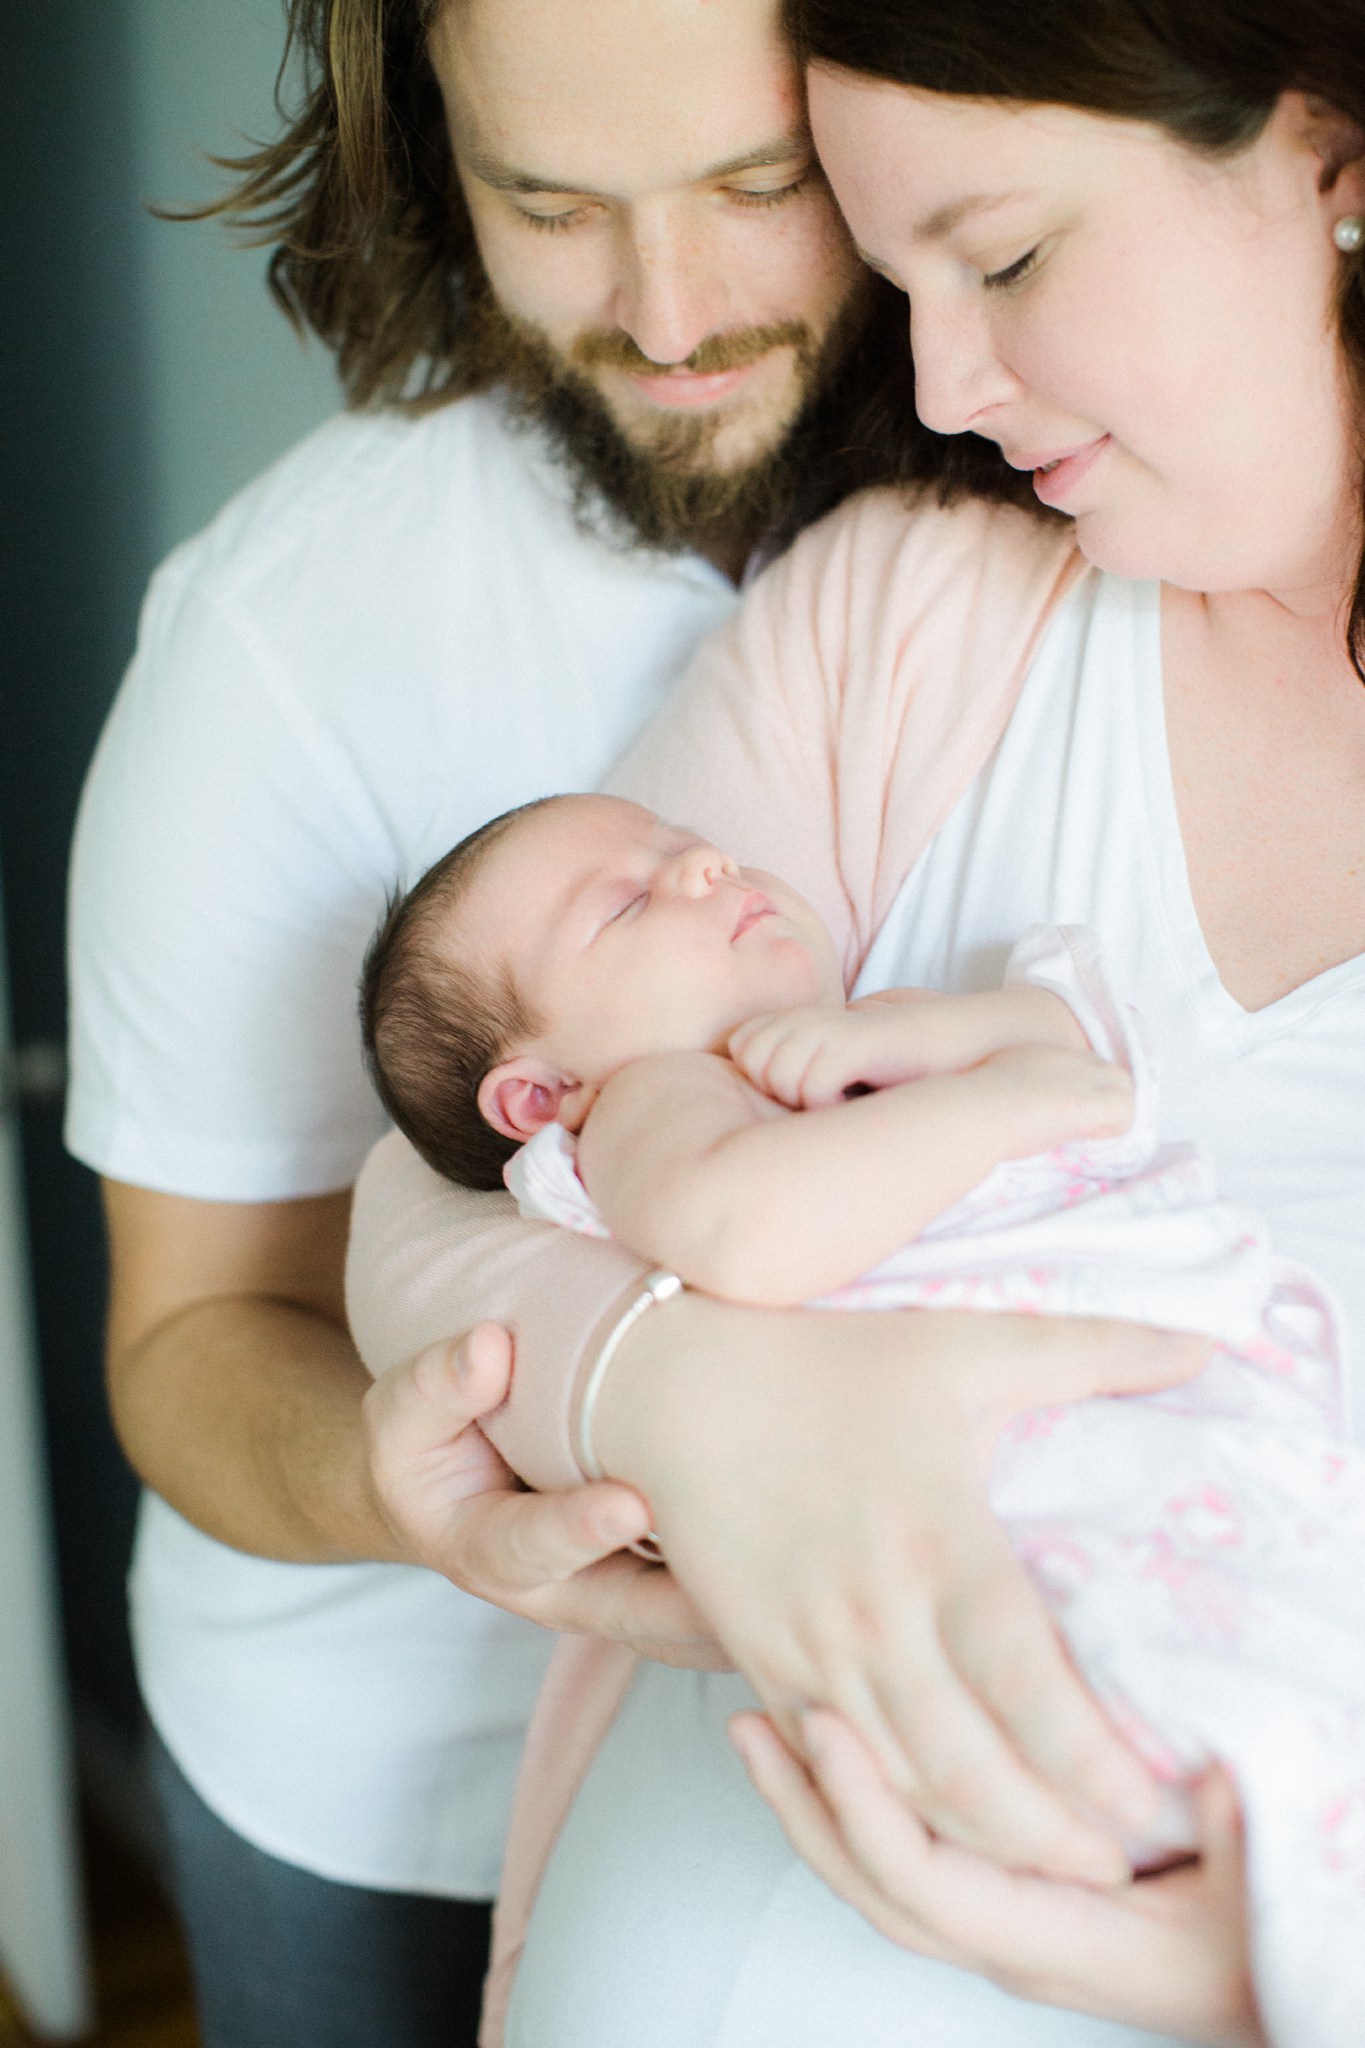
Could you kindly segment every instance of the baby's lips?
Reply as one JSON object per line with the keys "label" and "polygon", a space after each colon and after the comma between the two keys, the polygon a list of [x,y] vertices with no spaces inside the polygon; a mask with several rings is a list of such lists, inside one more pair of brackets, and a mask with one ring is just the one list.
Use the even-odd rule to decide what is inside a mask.
{"label": "baby's lips", "polygon": [[731,938],[732,945],[740,939],[756,924],[766,917],[775,914],[775,907],[770,898],[760,891],[752,891],[744,898]]}

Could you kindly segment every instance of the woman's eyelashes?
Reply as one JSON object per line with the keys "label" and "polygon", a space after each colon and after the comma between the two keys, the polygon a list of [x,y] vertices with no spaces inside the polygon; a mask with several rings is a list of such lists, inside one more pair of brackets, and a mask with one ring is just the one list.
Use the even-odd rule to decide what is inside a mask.
{"label": "woman's eyelashes", "polygon": [[982,278],[983,287],[991,291],[1005,290],[1024,281],[1033,271],[1038,261],[1041,245],[1035,245],[1016,261],[996,271],[984,274]]}

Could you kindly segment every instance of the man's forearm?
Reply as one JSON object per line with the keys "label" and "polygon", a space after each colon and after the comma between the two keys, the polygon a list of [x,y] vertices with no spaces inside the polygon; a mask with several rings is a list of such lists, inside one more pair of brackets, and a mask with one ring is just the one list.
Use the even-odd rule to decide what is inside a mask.
{"label": "man's forearm", "polygon": [[189,1521],[233,1548],[284,1561],[321,1563],[397,1558],[400,1553],[370,1488],[360,1405],[371,1380],[343,1329],[319,1313],[261,1297],[221,1297],[193,1304],[151,1330],[123,1360],[111,1384],[114,1419],[125,1452],[143,1480]]}

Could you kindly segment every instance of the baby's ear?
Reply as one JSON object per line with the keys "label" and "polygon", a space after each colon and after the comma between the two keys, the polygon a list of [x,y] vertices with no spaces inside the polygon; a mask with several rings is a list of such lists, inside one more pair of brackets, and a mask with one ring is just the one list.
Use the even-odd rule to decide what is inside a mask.
{"label": "baby's ear", "polygon": [[562,1101],[575,1084],[543,1061],[531,1055],[521,1055],[497,1065],[484,1077],[477,1094],[478,1109],[485,1122],[501,1134],[520,1143],[557,1119]]}

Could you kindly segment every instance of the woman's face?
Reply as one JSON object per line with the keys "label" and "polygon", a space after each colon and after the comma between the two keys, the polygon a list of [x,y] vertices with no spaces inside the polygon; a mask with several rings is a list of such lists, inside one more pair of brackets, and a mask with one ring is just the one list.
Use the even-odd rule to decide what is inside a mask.
{"label": "woman's face", "polygon": [[1299,609],[1330,603],[1355,558],[1357,490],[1343,358],[1335,333],[1333,298],[1341,258],[1331,239],[1334,221],[1365,206],[1358,168],[1335,169],[1331,154],[1351,155],[1349,125],[1286,95],[1255,144],[1234,158],[1210,162],[1154,127],[1053,106],[1013,105],[921,93],[817,66],[810,75],[811,118],[820,155],[864,257],[909,294],[918,411],[927,425],[945,435],[970,431],[997,442],[1013,466],[1032,471],[1039,498],[1076,518],[1080,546],[1102,568],[1206,591],[1268,589]]}

